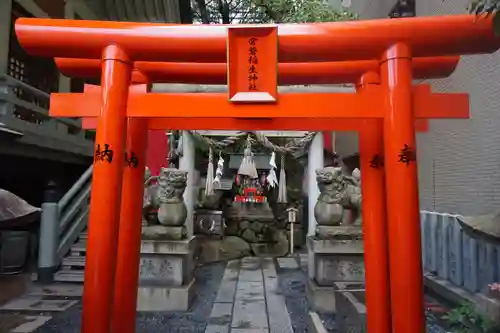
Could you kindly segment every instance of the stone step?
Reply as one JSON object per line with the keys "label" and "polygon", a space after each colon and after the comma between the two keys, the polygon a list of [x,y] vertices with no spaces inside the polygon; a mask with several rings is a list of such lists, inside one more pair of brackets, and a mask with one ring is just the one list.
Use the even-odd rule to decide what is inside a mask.
{"label": "stone step", "polygon": [[57,282],[79,282],[83,283],[84,279],[84,270],[67,270],[63,269],[56,272],[54,276],[54,280]]}
{"label": "stone step", "polygon": [[86,241],[80,241],[74,244],[73,244],[70,250],[70,256],[76,257],[77,256],[85,256],[86,250]]}
{"label": "stone step", "polygon": [[69,269],[73,268],[78,269],[82,269],[85,267],[86,257],[84,256],[69,256],[64,258],[61,264],[62,268],[65,269]]}

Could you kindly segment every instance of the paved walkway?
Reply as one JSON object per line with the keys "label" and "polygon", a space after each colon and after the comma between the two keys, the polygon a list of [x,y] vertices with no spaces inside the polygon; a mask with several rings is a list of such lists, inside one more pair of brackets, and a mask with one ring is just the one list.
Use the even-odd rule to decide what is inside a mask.
{"label": "paved walkway", "polygon": [[[292,323],[286,305],[284,296],[280,293],[275,265],[273,260],[269,258],[262,259],[250,257],[239,260],[228,262],[213,306],[205,333],[266,333],[270,332],[283,333],[293,333]],[[295,264],[294,268],[299,268],[294,258],[288,258]]]}

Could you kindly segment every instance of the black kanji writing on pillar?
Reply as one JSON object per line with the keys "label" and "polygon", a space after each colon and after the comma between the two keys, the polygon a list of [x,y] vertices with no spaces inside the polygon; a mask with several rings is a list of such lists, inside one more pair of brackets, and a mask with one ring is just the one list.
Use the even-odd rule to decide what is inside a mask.
{"label": "black kanji writing on pillar", "polygon": [[257,51],[258,51],[256,47],[254,46],[250,46],[249,49],[249,53],[251,56],[255,56],[257,55]]}
{"label": "black kanji writing on pillar", "polygon": [[254,56],[250,55],[249,58],[249,64],[252,65],[257,65],[258,63],[258,59],[256,55]]}
{"label": "black kanji writing on pillar", "polygon": [[252,37],[248,39],[249,49],[249,70],[248,81],[248,90],[253,91],[258,90],[257,83],[258,79],[259,79],[256,65],[258,64],[258,57],[257,59],[258,50],[256,44],[257,42],[257,38],[253,37]]}
{"label": "black kanji writing on pillar", "polygon": [[125,152],[125,161],[128,167],[138,168],[139,160],[138,158],[133,151],[129,153]]}
{"label": "black kanji writing on pillar", "polygon": [[408,165],[412,162],[416,162],[416,154],[415,149],[414,149],[407,144],[404,144],[403,148],[400,151],[399,156],[398,154],[399,160],[399,162]]}
{"label": "black kanji writing on pillar", "polygon": [[258,74],[257,69],[255,65],[251,64],[249,68],[249,75],[256,75]]}
{"label": "black kanji writing on pillar", "polygon": [[101,161],[111,163],[113,159],[113,150],[111,149],[109,144],[103,144],[104,148],[101,147],[101,144],[97,144],[95,150],[94,157],[94,161],[96,162]]}
{"label": "black kanji writing on pillar", "polygon": [[378,169],[384,166],[384,161],[383,157],[378,154],[375,154],[370,161],[370,167],[373,168]]}

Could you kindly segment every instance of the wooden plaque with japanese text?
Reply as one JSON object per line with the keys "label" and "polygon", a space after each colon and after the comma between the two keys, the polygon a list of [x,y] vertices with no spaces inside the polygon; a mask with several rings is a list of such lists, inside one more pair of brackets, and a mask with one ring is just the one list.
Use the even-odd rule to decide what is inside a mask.
{"label": "wooden plaque with japanese text", "polygon": [[228,67],[228,72],[229,99],[231,102],[262,103],[272,103],[277,101],[278,67],[278,41],[277,26],[264,25],[256,26],[229,27],[227,43],[228,55],[227,63]]}

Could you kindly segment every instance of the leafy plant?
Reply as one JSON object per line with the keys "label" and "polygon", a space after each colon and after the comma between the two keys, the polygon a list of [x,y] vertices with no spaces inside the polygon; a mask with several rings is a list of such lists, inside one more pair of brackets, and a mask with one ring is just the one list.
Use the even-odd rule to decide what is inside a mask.
{"label": "leafy plant", "polygon": [[487,17],[493,14],[493,23],[496,35],[500,35],[500,15],[497,14],[500,10],[500,0],[473,0],[469,8],[469,11],[479,17],[484,16],[482,17]]}
{"label": "leafy plant", "polygon": [[358,17],[346,10],[337,10],[330,6],[327,1],[323,0],[252,0],[253,4],[259,8],[263,9],[274,22],[287,23],[325,22],[334,21],[354,20]]}
{"label": "leafy plant", "polygon": [[193,20],[204,24],[217,23],[229,24],[248,23],[295,23],[318,22],[343,21],[357,19],[356,15],[346,10],[341,10],[330,7],[327,0],[192,0],[193,14]]}
{"label": "leafy plant", "polygon": [[460,333],[494,333],[498,332],[498,326],[487,317],[477,312],[473,304],[467,301],[456,308],[451,310],[441,318],[449,325],[453,332]]}

